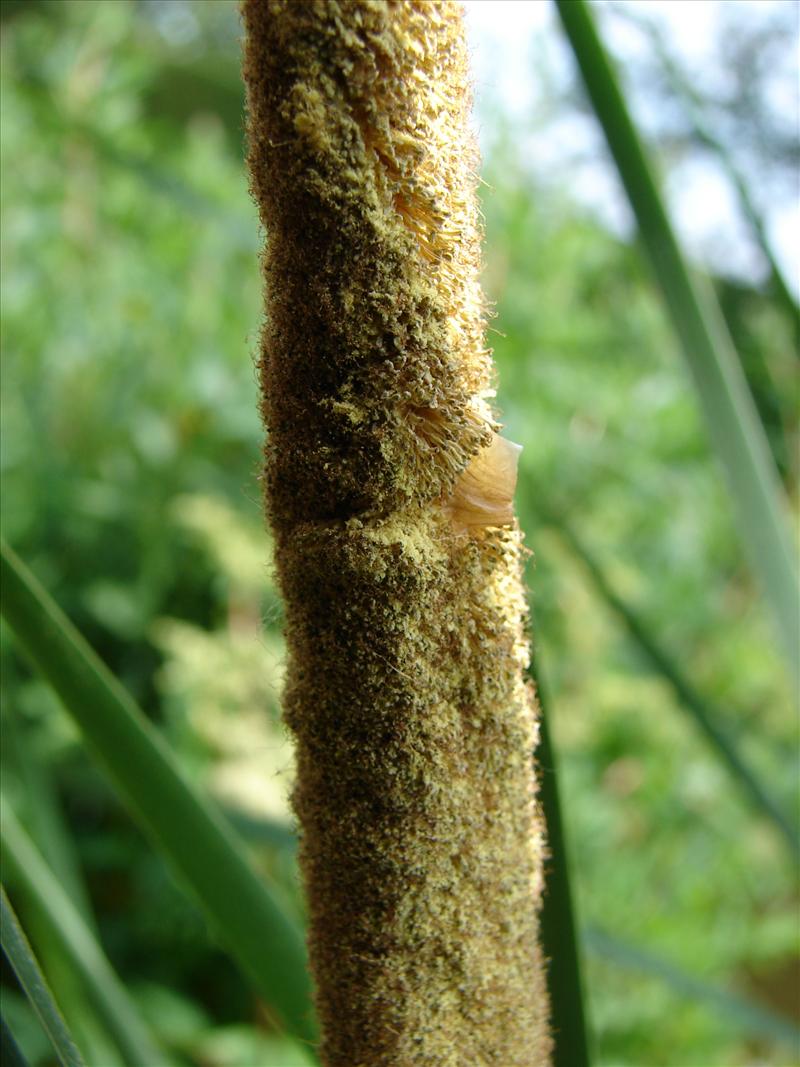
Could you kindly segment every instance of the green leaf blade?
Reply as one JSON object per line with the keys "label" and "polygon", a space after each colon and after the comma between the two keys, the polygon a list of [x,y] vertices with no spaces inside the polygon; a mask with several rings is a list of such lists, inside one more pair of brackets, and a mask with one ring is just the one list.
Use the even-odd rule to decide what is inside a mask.
{"label": "green leaf blade", "polygon": [[711,440],[725,471],[738,522],[740,536],[754,574],[759,578],[775,622],[796,687],[800,687],[800,589],[797,563],[788,529],[788,508],[759,418],[734,348],[715,300],[691,275],[665,209],[643,147],[585,0],[555,0],[556,8],[578,64],[590,100],[601,125],[638,224],[640,235],[695,385]]}
{"label": "green leaf blade", "polygon": [[6,1067],[30,1067],[29,1062],[20,1048],[4,1018],[0,1017],[0,1061]]}
{"label": "green leaf blade", "polygon": [[757,812],[769,821],[782,839],[793,862],[800,860],[800,832],[796,823],[775,799],[770,791],[748,764],[737,745],[722,726],[722,716],[712,708],[684,673],[675,657],[670,654],[640,616],[613,588],[603,568],[564,517],[548,509],[540,498],[540,505],[546,518],[575,556],[584,566],[599,596],[619,619],[633,642],[673,691],[678,705],[691,717],[737,785]]}
{"label": "green leaf blade", "polygon": [[47,921],[53,937],[59,942],[75,972],[79,974],[129,1067],[168,1067],[168,1059],[156,1047],[125,989],[98,943],[75,907],[59,884],[54,874],[20,825],[7,798],[3,797],[2,827],[0,831],[4,853],[17,878]]}
{"label": "green leaf blade", "polygon": [[[17,977],[19,982],[50,1040],[60,1064],[64,1067],[85,1067],[84,1061],[69,1031],[7,896],[4,887],[0,887],[0,926],[3,951]],[[13,1060],[13,1048],[17,1044],[12,1040],[9,1050]],[[4,1044],[6,1039],[4,1026]]]}
{"label": "green leaf blade", "polygon": [[184,885],[188,886],[213,925],[253,980],[287,1032],[311,1044],[317,1036],[311,1009],[310,988],[303,937],[298,926],[252,869],[231,831],[208,802],[199,799],[178,770],[167,747],[140,710],[10,548],[3,542],[0,548],[0,573],[3,589],[2,613],[43,676],[50,682],[97,757],[124,796],[132,813],[168,858]]}

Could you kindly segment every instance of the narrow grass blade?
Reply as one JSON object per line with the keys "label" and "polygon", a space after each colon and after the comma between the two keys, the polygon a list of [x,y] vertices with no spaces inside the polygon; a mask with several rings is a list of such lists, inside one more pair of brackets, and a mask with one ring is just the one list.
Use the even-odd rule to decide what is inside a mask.
{"label": "narrow grass blade", "polygon": [[313,1043],[315,1037],[305,950],[301,930],[250,866],[236,838],[209,802],[200,800],[181,775],[168,748],[139,709],[12,550],[3,542],[0,546],[3,615],[45,678],[49,681],[142,826],[170,860],[182,883],[190,888],[220,936],[252,978],[283,1026],[294,1036]]}
{"label": "narrow grass blade", "polygon": [[764,433],[734,349],[715,301],[700,289],[691,276],[665,210],[643,148],[585,0],[556,0],[556,7],[579,66],[590,99],[601,124],[638,223],[640,234],[695,384],[711,439],[726,472],[743,544],[771,608],[796,686],[800,686],[800,606],[797,563],[788,530],[786,503]]}
{"label": "narrow grass blade", "polygon": [[563,517],[547,512],[547,520],[555,528],[572,551],[582,562],[600,596],[624,624],[630,636],[658,672],[670,685],[679,703],[690,715],[755,808],[768,819],[781,836],[795,860],[800,859],[800,831],[748,766],[733,741],[719,725],[720,716],[711,709],[680,669],[676,661],[663,648],[647,626],[613,588],[602,568]]}
{"label": "narrow grass blade", "polygon": [[3,887],[0,885],[0,938],[5,956],[13,969],[21,986],[50,1040],[57,1058],[62,1067],[85,1067],[82,1057],[66,1025]]}
{"label": "narrow grass blade", "polygon": [[548,960],[548,987],[551,1005],[551,1025],[554,1037],[553,1067],[589,1067],[590,1057],[581,972],[580,953],[576,927],[567,853],[554,755],[549,732],[546,692],[539,667],[533,665],[531,672],[535,679],[540,707],[540,737],[537,755],[540,783],[539,797],[545,816],[549,856],[545,872],[545,890],[541,915],[542,948]]}
{"label": "narrow grass blade", "polygon": [[[28,828],[32,838],[42,853],[46,855],[56,877],[88,926],[94,930],[95,924],[87,889],[77,860],[75,846],[66,827],[51,778],[49,764],[33,750],[31,735],[21,717],[9,709],[3,714],[1,725],[4,753],[8,756],[7,777],[4,781],[12,797],[18,796],[11,783],[17,780],[20,798],[18,811],[21,820]],[[46,955],[42,952],[42,963],[49,974]]]}
{"label": "narrow grass blade", "polygon": [[27,1060],[6,1023],[5,1019],[0,1016],[0,1063],[5,1067],[30,1067],[29,1061]]}
{"label": "narrow grass blade", "polygon": [[589,952],[602,959],[662,980],[687,1000],[707,1006],[739,1031],[762,1039],[767,1038],[800,1052],[800,1029],[791,1021],[750,1000],[723,989],[718,988],[694,977],[673,964],[649,952],[627,944],[597,928],[589,927],[583,933],[583,940]]}
{"label": "narrow grass blade", "polygon": [[[34,744],[31,731],[13,710],[6,708],[0,721],[4,759],[1,780],[18,804],[17,814],[41,853],[46,856],[57,880],[96,938],[97,929],[88,894],[72,838],[66,826],[52,779],[49,760],[40,758]],[[86,997],[70,963],[58,942],[49,937],[47,919],[32,905],[26,915],[26,928],[31,941],[37,945],[39,961],[53,988],[58,991],[59,1004],[66,1022],[89,1064],[102,1063],[104,1067],[123,1067],[123,1062],[90,1001]]]}
{"label": "narrow grass blade", "polygon": [[770,270],[770,281],[774,299],[782,308],[792,326],[796,337],[800,337],[800,308],[787,283],[774,252],[763,216],[756,204],[744,175],[727,146],[716,134],[705,118],[703,102],[653,20],[636,7],[618,10],[627,21],[641,30],[668,80],[671,90],[684,106],[695,139],[714,155],[736,192],[742,214],[746,220]]}
{"label": "narrow grass blade", "polygon": [[[81,976],[99,1013],[103,1018],[130,1067],[160,1067],[168,1062],[166,1056],[157,1050],[122,984],[85,923],[59,884],[55,876],[19,823],[7,799],[3,797],[3,809],[0,833],[5,857],[20,885],[48,920],[51,934],[60,944],[76,972]],[[78,1067],[82,1060],[70,1061],[69,1067]]]}

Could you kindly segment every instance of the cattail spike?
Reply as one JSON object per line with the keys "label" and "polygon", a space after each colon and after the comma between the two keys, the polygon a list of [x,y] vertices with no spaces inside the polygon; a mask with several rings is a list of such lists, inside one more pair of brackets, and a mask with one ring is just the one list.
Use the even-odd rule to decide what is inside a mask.
{"label": "cattail spike", "polygon": [[326,1067],[544,1067],[549,1061],[548,1013],[538,931],[544,844],[534,780],[535,700],[523,674],[529,656],[519,534],[511,507],[517,448],[499,437],[490,404],[494,372],[484,338],[486,309],[479,282],[481,223],[475,194],[477,154],[469,126],[466,49],[460,5],[418,0],[245,0],[250,181],[268,235],[264,261],[267,310],[260,365],[266,428],[266,508],[275,534],[277,568],[286,606],[288,667],[283,713],[297,743],[296,809],[302,833],[300,859],[309,905],[309,944]]}

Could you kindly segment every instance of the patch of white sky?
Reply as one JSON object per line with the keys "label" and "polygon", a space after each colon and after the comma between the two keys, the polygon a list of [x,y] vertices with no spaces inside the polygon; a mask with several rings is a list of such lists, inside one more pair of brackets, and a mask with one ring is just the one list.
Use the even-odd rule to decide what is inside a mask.
{"label": "patch of white sky", "polygon": [[[634,227],[631,212],[595,119],[571,109],[552,116],[553,87],[561,91],[574,76],[575,65],[551,0],[465,0],[480,141],[485,156],[491,152],[493,116],[501,109],[527,169],[540,175],[556,174],[579,203],[594,212],[615,233],[628,236]],[[730,180],[713,157],[693,151],[671,170],[664,191],[678,232],[693,257],[733,276],[759,283],[766,276],[766,265],[743,218]],[[723,93],[731,81],[715,50],[724,5],[736,2],[740,24],[750,18],[755,29],[776,7],[796,0],[625,0],[617,5],[658,24],[669,50],[709,94]],[[800,174],[793,189],[760,203],[774,252],[791,287],[800,294]],[[623,18],[608,17],[607,3],[595,3],[604,39],[620,65],[641,59],[648,45],[641,32]],[[782,71],[768,85],[767,99],[800,131],[800,86],[797,75],[798,36],[793,71]],[[652,100],[631,100],[632,110],[645,132],[657,123]]]}

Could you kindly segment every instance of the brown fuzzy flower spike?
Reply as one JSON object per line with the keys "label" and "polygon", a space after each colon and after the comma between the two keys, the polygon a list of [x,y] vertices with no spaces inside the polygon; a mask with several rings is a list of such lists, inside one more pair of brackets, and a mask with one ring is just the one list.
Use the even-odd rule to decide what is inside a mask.
{"label": "brown fuzzy flower spike", "polygon": [[251,183],[268,236],[264,260],[267,314],[261,358],[268,514],[275,534],[277,567],[286,606],[289,664],[283,710],[297,744],[298,776],[294,802],[302,833],[301,860],[310,912],[310,951],[322,1031],[321,1057],[328,1067],[546,1067],[550,1046],[538,924],[543,842],[534,789],[535,700],[522,675],[528,660],[520,537],[511,506],[516,464],[516,447],[499,439],[490,406],[492,364],[484,343],[484,305],[479,282],[480,225],[475,194],[477,157],[469,126],[466,53],[460,5],[419,0],[244,0]]}

